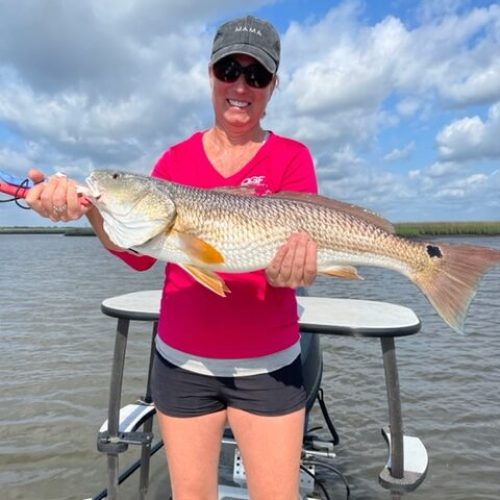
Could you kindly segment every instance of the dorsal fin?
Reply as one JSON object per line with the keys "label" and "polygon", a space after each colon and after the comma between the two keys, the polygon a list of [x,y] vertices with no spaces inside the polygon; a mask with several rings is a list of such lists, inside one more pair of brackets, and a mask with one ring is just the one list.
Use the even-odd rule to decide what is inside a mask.
{"label": "dorsal fin", "polygon": [[266,196],[283,199],[286,199],[322,205],[332,209],[346,213],[393,234],[396,232],[391,222],[366,208],[344,202],[323,196],[310,193],[298,192],[279,192]]}
{"label": "dorsal fin", "polygon": [[222,186],[211,189],[214,191],[225,193],[241,195],[248,196],[254,196],[258,194],[256,189],[252,186]]}

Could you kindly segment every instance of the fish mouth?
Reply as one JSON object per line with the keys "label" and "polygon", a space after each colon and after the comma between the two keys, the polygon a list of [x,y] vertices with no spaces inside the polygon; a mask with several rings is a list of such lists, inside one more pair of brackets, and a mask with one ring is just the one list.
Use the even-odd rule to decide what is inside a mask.
{"label": "fish mouth", "polygon": [[82,188],[87,190],[86,194],[96,201],[99,200],[102,194],[99,190],[96,182],[94,178],[93,178],[91,174],[90,176],[86,178],[86,183],[88,187],[89,188]]}

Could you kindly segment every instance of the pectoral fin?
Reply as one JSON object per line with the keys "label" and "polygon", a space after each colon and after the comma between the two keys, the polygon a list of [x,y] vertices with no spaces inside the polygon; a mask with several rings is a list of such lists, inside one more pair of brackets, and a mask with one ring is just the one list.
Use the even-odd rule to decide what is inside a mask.
{"label": "pectoral fin", "polygon": [[180,266],[188,273],[198,282],[218,295],[222,297],[226,297],[226,294],[231,292],[222,278],[216,274],[210,271],[189,264],[185,264]]}
{"label": "pectoral fin", "polygon": [[181,249],[191,258],[205,264],[221,264],[225,260],[222,254],[214,247],[210,244],[194,235],[180,231],[176,231],[181,245]]}
{"label": "pectoral fin", "polygon": [[357,280],[361,280],[363,279],[358,273],[357,269],[352,266],[333,266],[328,268],[319,270],[319,274],[334,277],[346,279]]}

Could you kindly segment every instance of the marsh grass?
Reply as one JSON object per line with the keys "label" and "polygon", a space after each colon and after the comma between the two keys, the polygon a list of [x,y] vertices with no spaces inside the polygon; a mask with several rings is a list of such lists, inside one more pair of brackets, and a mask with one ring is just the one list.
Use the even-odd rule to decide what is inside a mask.
{"label": "marsh grass", "polygon": [[398,223],[394,224],[397,234],[406,237],[431,236],[455,236],[464,235],[487,236],[495,236],[500,235],[500,221],[471,221],[469,222],[412,222]]}

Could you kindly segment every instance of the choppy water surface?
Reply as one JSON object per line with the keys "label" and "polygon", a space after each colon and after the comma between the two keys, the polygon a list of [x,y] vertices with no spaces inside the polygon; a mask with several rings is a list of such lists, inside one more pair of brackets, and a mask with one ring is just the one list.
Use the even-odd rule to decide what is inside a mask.
{"label": "choppy water surface", "polygon": [[[0,241],[0,493],[1,499],[82,499],[96,493],[106,482],[105,458],[95,450],[96,432],[106,417],[106,412],[115,323],[100,312],[100,303],[109,296],[162,286],[162,265],[146,273],[135,273],[101,249],[94,238],[71,238],[55,235],[1,236]],[[412,307],[423,321],[421,333],[397,340],[399,371],[406,434],[420,436],[429,453],[430,467],[426,481],[414,492],[405,496],[412,500],[497,500],[500,496],[500,269],[493,270],[484,280],[469,313],[465,337],[446,327],[412,284],[396,273],[364,268],[365,281],[356,284],[320,278],[310,291],[310,295],[384,300]],[[354,500],[388,499],[391,495],[378,485],[378,475],[387,460],[387,451],[379,429],[387,423],[387,407],[380,346],[377,340],[332,337],[323,339],[325,366],[323,385],[341,439],[336,465],[348,476]],[[148,325],[138,324],[130,331],[123,401],[132,401],[142,394],[150,339]],[[453,243],[465,242],[500,247],[500,238],[452,239]],[[155,475],[162,475],[162,456],[158,453]]]}

